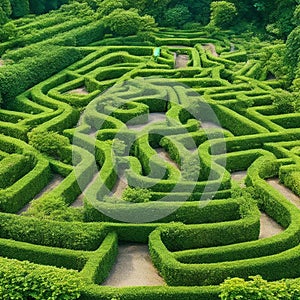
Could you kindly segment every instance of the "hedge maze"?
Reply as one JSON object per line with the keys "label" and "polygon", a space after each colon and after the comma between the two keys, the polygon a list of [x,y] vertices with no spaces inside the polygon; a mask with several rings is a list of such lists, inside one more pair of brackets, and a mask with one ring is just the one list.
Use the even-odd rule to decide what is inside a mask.
{"label": "hedge maze", "polygon": [[[19,283],[24,273],[22,266],[27,263],[30,270],[48,278],[59,291],[61,279],[69,284],[70,299],[218,299],[219,284],[229,277],[246,277],[259,274],[269,280],[300,277],[300,210],[267,182],[267,178],[277,178],[295,193],[300,195],[300,113],[282,114],[273,104],[273,96],[282,83],[270,78],[269,71],[263,67],[244,50],[242,43],[233,43],[223,34],[211,36],[205,32],[169,31],[161,29],[156,35],[154,43],[161,47],[161,56],[155,61],[152,56],[153,46],[131,38],[110,38],[76,46],[81,55],[75,61],[69,60],[68,67],[17,96],[0,110],[0,201],[1,215],[0,237],[1,273],[7,275],[10,266],[19,264],[13,275]],[[168,285],[159,287],[137,287],[117,288],[101,286],[114,264],[120,242],[148,243],[153,263]],[[144,189],[139,192],[147,194],[147,199],[126,201],[114,193],[121,179],[131,187]],[[262,211],[284,228],[280,234],[260,239],[260,221]],[[239,171],[247,171],[244,188],[232,179],[232,174]],[[189,56],[188,64],[177,69],[175,58],[182,54]],[[51,188],[52,178],[58,175],[62,178],[60,184]],[[32,290],[24,289],[15,293],[32,295]],[[6,284],[14,284],[11,276],[5,279]],[[48,191],[36,198],[44,188]],[[49,296],[40,291],[44,300]]]}

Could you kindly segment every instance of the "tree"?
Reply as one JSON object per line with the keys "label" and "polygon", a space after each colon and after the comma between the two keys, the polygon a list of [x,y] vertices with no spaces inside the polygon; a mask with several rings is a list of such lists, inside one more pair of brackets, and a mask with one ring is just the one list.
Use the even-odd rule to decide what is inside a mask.
{"label": "tree", "polygon": [[9,0],[1,0],[0,6],[8,18],[11,15],[12,11],[12,9],[11,4]]}
{"label": "tree", "polygon": [[141,17],[136,9],[125,10],[123,9],[116,9],[107,16],[102,19],[106,27],[116,36],[125,36],[134,35],[141,31],[148,31],[155,26],[155,20],[150,16],[146,15]]}
{"label": "tree", "polygon": [[294,77],[297,71],[297,68],[299,71],[300,65],[300,26],[298,26],[290,33],[287,39],[286,46],[286,54],[285,58],[287,63],[290,67],[292,70],[292,77]]}
{"label": "tree", "polygon": [[114,11],[116,9],[121,8],[125,8],[125,2],[122,0],[105,0],[99,4],[98,7],[97,13],[98,13],[100,18],[104,17],[108,15]]}
{"label": "tree", "polygon": [[300,101],[296,93],[290,93],[284,90],[279,90],[278,92],[273,95],[273,103],[279,113],[292,113],[299,110],[299,105]]}
{"label": "tree", "polygon": [[165,21],[165,26],[167,26],[179,28],[181,27],[191,19],[191,14],[187,6],[183,5],[177,5],[173,8],[171,8],[167,10],[164,17]]}
{"label": "tree", "polygon": [[34,13],[35,14],[41,14],[45,12],[46,11],[45,6],[45,0],[31,0],[29,1],[30,7],[30,12]]}
{"label": "tree", "polygon": [[30,10],[29,9],[29,1],[27,0],[10,0],[11,5],[12,9],[12,16],[13,18],[17,18],[22,17],[28,14],[29,14]]}
{"label": "tree", "polygon": [[296,26],[300,26],[300,4],[298,5],[297,5],[295,9],[293,14],[293,18],[292,20],[294,25]]}
{"label": "tree", "polygon": [[211,24],[223,29],[225,29],[233,25],[235,19],[237,15],[237,11],[235,5],[232,3],[225,1],[219,1],[217,2],[212,2],[211,5],[211,16],[210,18]]}
{"label": "tree", "polygon": [[2,2],[0,4],[0,24],[4,24],[9,20],[9,16],[10,16],[12,12],[11,7],[10,1],[8,0],[2,0]]}

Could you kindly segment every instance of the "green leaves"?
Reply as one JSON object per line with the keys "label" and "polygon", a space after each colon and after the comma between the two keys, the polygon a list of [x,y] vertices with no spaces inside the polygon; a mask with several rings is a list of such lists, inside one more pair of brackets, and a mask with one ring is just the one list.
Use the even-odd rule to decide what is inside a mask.
{"label": "green leaves", "polygon": [[81,279],[76,271],[69,271],[65,269],[59,269],[54,267],[44,266],[39,266],[25,261],[21,262],[17,260],[11,260],[3,258],[0,258],[0,298],[4,300],[20,300],[25,299],[48,300],[69,300],[78,299],[80,295],[80,289],[82,285]]}
{"label": "green leaves", "polygon": [[297,286],[296,282],[292,280],[284,280],[273,282],[268,282],[260,276],[250,276],[249,281],[239,278],[234,278],[225,280],[225,282],[221,284],[221,291],[220,298],[223,300],[236,300],[240,299],[255,300],[278,300],[283,299],[287,300],[292,299],[298,299],[299,292]]}
{"label": "green leaves", "polygon": [[233,25],[235,19],[237,15],[237,12],[236,8],[234,4],[226,1],[218,1],[216,2],[212,2],[211,5],[211,24],[221,28],[224,29],[228,28],[229,26]]}

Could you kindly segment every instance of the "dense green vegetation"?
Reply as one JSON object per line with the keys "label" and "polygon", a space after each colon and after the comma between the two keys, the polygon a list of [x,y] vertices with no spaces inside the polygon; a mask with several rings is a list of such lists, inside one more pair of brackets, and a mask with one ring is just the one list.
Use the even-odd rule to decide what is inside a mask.
{"label": "dense green vegetation", "polygon": [[[12,299],[165,300],[169,299],[232,300],[237,299],[286,300],[299,299],[300,257],[300,213],[298,208],[267,182],[271,178],[276,178],[296,194],[300,196],[300,0],[230,0],[224,1],[160,0],[2,0],[0,4],[0,256],[0,299]],[[166,282],[166,286],[115,288],[102,286],[116,259],[119,243],[148,243],[152,262]],[[262,211],[282,227],[282,233],[265,238],[260,237]],[[114,194],[121,175],[126,178],[127,186],[121,195]],[[233,179],[233,173],[247,171],[244,187]],[[164,119],[151,123],[152,113],[164,114]],[[159,55],[153,58],[153,50],[158,47]],[[168,156],[167,160],[159,155],[159,149]]]}

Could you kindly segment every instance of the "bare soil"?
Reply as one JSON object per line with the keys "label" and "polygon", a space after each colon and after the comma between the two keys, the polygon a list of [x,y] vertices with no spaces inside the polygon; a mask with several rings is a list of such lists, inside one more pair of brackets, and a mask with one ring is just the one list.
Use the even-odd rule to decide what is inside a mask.
{"label": "bare soil", "polygon": [[219,55],[216,51],[216,49],[215,45],[211,43],[206,43],[208,44],[204,44],[203,47],[204,49],[210,51],[213,56],[218,57],[219,57]]}
{"label": "bare soil", "polygon": [[169,163],[178,169],[180,169],[179,165],[171,159],[168,152],[163,148],[158,148],[154,150],[156,150],[156,151],[159,156],[160,157],[165,161]]}
{"label": "bare soil", "polygon": [[97,173],[95,173],[92,179],[86,187],[73,203],[69,206],[74,207],[82,207],[84,205],[83,200],[85,196],[85,193],[90,186],[96,181],[99,175],[98,171]]}
{"label": "bare soil", "polygon": [[277,190],[286,198],[293,204],[298,208],[300,209],[300,197],[299,197],[286,187],[284,185],[280,184],[279,179],[270,179],[266,181],[271,185],[271,186]]}
{"label": "bare soil", "polygon": [[261,239],[271,237],[276,235],[284,231],[284,228],[282,227],[275,221],[266,214],[262,212],[261,211],[260,226],[260,232],[259,239]]}
{"label": "bare soil", "polygon": [[237,171],[239,172],[235,172],[231,174],[231,179],[238,182],[240,185],[240,187],[245,187],[244,181],[247,175],[247,171]]}
{"label": "bare soil", "polygon": [[67,92],[69,94],[85,95],[88,95],[89,94],[86,88],[87,87],[79,87],[81,88],[74,89]]}
{"label": "bare soil", "polygon": [[112,269],[108,278],[103,284],[105,286],[123,287],[128,286],[160,286],[165,285],[163,278],[159,275],[157,271],[154,267],[151,260],[148,247],[147,245],[133,244],[125,244],[119,246],[119,252],[116,263]]}
{"label": "bare soil", "polygon": [[112,191],[113,195],[119,198],[121,198],[124,191],[128,186],[128,184],[126,176],[123,174],[124,175],[119,175],[119,177]]}
{"label": "bare soil", "polygon": [[[274,220],[265,213],[261,211],[260,224],[260,232],[259,239],[261,239],[271,237],[280,233],[285,229],[282,227]],[[238,171],[240,172],[235,172],[231,174],[231,178],[239,183],[241,187],[245,187],[244,181],[247,175],[247,171]]]}
{"label": "bare soil", "polygon": [[175,69],[184,68],[186,68],[188,64],[189,60],[189,55],[183,54],[176,54],[175,57]]}

